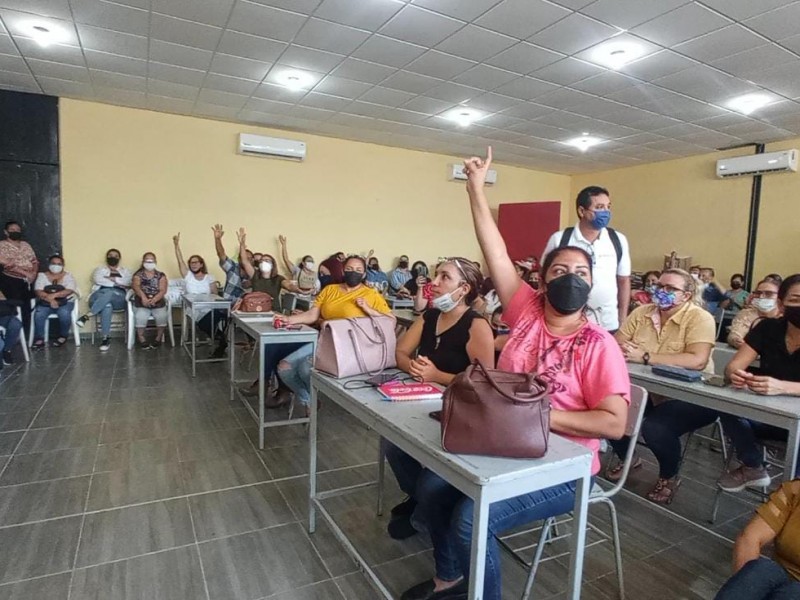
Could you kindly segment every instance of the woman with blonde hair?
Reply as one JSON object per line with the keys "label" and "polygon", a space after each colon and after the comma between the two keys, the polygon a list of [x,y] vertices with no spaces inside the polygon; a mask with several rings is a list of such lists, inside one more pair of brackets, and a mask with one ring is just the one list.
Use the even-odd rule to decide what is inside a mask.
{"label": "woman with blonde hair", "polygon": [[[702,299],[700,287],[690,273],[679,269],[666,269],[653,289],[652,304],[642,306],[632,311],[615,335],[627,362],[649,365],[666,365],[713,373],[712,350],[715,344],[716,330],[713,316],[701,307]],[[655,487],[646,495],[651,501],[662,504],[671,503],[680,484],[678,476],[681,459],[681,436],[713,423],[719,415],[716,411],[692,404],[650,395],[654,401],[642,425],[642,434],[649,448],[658,460],[660,472]],[[621,458],[626,454],[630,438],[610,442],[616,454]],[[622,471],[622,462],[607,471],[606,477],[613,481],[618,480]],[[635,456],[632,468],[641,467],[641,460]]]}

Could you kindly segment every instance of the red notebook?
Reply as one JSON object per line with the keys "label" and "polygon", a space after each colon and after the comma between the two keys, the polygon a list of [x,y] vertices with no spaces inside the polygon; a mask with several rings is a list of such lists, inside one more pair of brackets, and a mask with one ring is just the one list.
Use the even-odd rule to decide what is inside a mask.
{"label": "red notebook", "polygon": [[416,400],[421,400],[438,399],[442,398],[443,390],[438,386],[426,383],[409,383],[387,382],[378,387],[378,390],[386,400],[393,402],[400,402]]}

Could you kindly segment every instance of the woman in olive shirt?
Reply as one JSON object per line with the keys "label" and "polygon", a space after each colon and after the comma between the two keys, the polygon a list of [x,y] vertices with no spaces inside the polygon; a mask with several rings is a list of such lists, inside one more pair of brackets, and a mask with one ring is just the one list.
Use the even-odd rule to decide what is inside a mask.
{"label": "woman in olive shirt", "polygon": [[[784,484],[770,496],[769,500],[758,508],[756,514],[737,539],[734,549],[733,565],[735,574],[730,578],[717,595],[715,600],[797,600],[800,596],[800,480],[796,479]],[[774,542],[774,561],[761,556],[763,547]]]}
{"label": "woman in olive shirt", "polygon": [[[292,292],[301,293],[300,289],[294,284],[279,274],[276,260],[271,255],[263,254],[256,268],[247,261],[243,262],[242,267],[247,277],[251,282],[253,292],[264,292],[270,295],[273,301],[273,311],[282,312],[281,295],[282,289]],[[240,256],[246,256],[246,233],[243,228],[237,234],[240,245]]]}

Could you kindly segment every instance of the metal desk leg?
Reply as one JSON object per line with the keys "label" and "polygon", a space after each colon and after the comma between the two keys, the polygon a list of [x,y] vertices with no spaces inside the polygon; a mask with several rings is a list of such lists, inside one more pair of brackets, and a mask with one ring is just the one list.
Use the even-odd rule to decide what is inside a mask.
{"label": "metal desk leg", "polygon": [[317,390],[316,386],[312,383],[311,388],[309,430],[308,437],[309,435],[309,533],[314,533],[316,526],[316,512],[315,505],[317,469],[317,411],[318,405]]}
{"label": "metal desk leg", "polygon": [[259,369],[258,373],[259,389],[259,449],[264,450],[265,413],[265,394],[266,384],[264,375],[265,367],[265,362],[264,349],[265,345],[261,339],[259,338],[257,342],[259,345]]}
{"label": "metal desk leg", "polygon": [[798,452],[800,448],[800,421],[794,421],[793,426],[788,431],[788,436],[785,461],[784,474],[784,481],[789,481],[794,478],[797,471]]}
{"label": "metal desk leg", "polygon": [[378,516],[383,516],[383,501],[384,487],[385,467],[386,445],[388,442],[384,438],[380,438],[379,443],[378,463],[377,484],[377,503],[376,512]]}
{"label": "metal desk leg", "polygon": [[235,330],[236,326],[234,320],[229,320],[228,333],[229,331],[229,346],[228,346],[230,354],[230,401],[234,400],[236,391],[235,388],[236,383],[235,366]]}
{"label": "metal desk leg", "polygon": [[468,599],[473,600],[480,600],[483,596],[487,547],[488,527],[488,520],[490,504],[481,488],[477,497],[473,499],[474,506],[473,511],[473,523],[471,549],[469,590]]}
{"label": "metal desk leg", "polygon": [[591,479],[588,475],[576,481],[576,489],[574,509],[574,515],[572,527],[570,561],[569,580],[567,598],[574,600],[579,600],[581,595],[582,574],[584,557],[585,541],[588,517],[588,498],[591,485]]}
{"label": "metal desk leg", "polygon": [[194,310],[190,313],[191,340],[191,348],[192,370],[193,377],[197,376],[196,375],[196,330],[195,315]]}

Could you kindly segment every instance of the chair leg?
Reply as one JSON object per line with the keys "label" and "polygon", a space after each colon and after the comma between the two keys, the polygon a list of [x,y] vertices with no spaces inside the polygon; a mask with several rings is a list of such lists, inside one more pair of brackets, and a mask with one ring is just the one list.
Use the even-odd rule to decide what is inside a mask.
{"label": "chair leg", "polygon": [[616,509],[612,500],[603,500],[608,507],[611,520],[612,530],[612,536],[614,547],[615,559],[618,583],[618,592],[620,600],[624,600],[624,583],[622,559],[621,546],[619,532],[619,524]]}
{"label": "chair leg", "polygon": [[376,514],[381,517],[383,513],[384,477],[385,473],[385,441],[382,437],[379,442],[377,481],[377,499]]}
{"label": "chair leg", "polygon": [[19,343],[21,344],[24,358],[25,362],[30,362],[30,356],[29,347],[27,342],[25,333],[23,328],[20,332]]}
{"label": "chair leg", "polygon": [[711,515],[708,521],[713,525],[716,521],[718,511],[722,495],[724,493],[722,489],[716,488],[715,495],[712,507]]}
{"label": "chair leg", "polygon": [[534,557],[529,572],[521,600],[529,600],[536,573],[540,564],[545,545],[547,542],[551,528],[555,521],[555,517],[549,517],[544,521]]}
{"label": "chair leg", "polygon": [[718,418],[715,423],[715,428],[720,440],[721,451],[723,459],[724,464],[727,465],[728,463],[728,449],[725,438],[723,425],[720,419]]}

